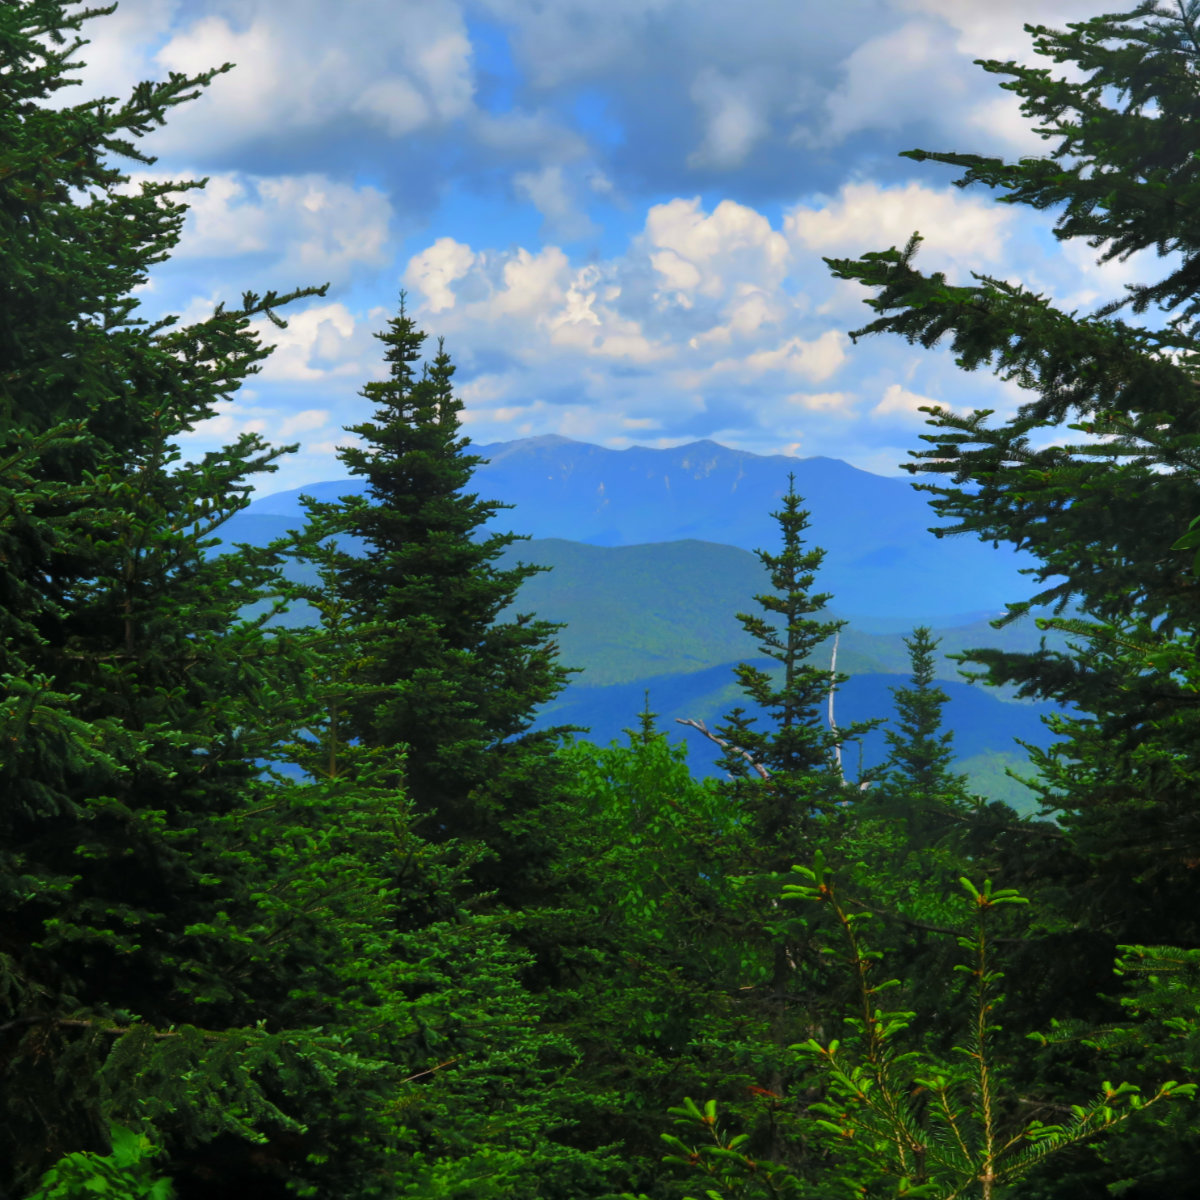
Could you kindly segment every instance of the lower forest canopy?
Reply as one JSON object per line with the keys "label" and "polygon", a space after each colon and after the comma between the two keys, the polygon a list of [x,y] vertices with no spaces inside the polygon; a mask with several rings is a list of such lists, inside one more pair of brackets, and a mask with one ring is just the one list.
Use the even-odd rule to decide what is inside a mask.
{"label": "lower forest canopy", "polygon": [[[130,293],[177,242],[186,206],[163,199],[205,181],[116,193],[104,152],[148,162],[128,140],[233,65],[138,88],[123,107],[48,108],[86,18],[51,0],[0,6],[0,626],[0,1191],[15,1197],[292,1195],[322,1198],[880,1197],[1158,1200],[1190,1193],[1200,1159],[1193,1111],[1200,956],[1198,777],[1196,386],[1188,307],[1162,332],[1109,319],[1122,305],[1178,307],[1194,290],[1196,2],[1029,31],[1045,55],[1078,64],[1094,83],[1070,84],[1013,63],[983,62],[1062,143],[1052,159],[1000,160],[908,150],[1036,208],[1066,202],[1055,232],[1119,253],[1169,243],[1184,259],[1168,278],[1084,319],[1000,279],[955,286],[915,267],[920,240],[827,265],[868,289],[876,319],[853,337],[894,332],[929,349],[947,334],[964,371],[985,364],[1029,393],[1015,417],[926,409],[931,432],[909,468],[933,496],[941,528],[1029,551],[1040,566],[997,629],[1035,606],[1052,606],[1037,648],[966,647],[957,657],[986,684],[1061,706],[1047,746],[1030,748],[1038,810],[1027,816],[965,784],[935,677],[937,638],[913,628],[882,762],[860,774],[853,749],[879,722],[826,718],[843,676],[811,655],[842,632],[794,479],[773,516],[774,541],[758,550],[766,583],[734,614],[760,656],[735,668],[738,703],[688,731],[719,754],[719,778],[695,778],[647,702],[607,746],[532,720],[568,683],[556,625],[513,605],[530,567],[513,533],[480,533],[502,507],[476,494],[451,358],[399,307],[380,339],[389,377],[370,384],[342,464],[365,492],[307,503],[303,526],[265,545],[209,553],[259,475],[289,451],[249,434],[199,462],[184,462],[176,443],[268,357],[247,323],[329,286],[255,296],[182,330],[132,320]],[[318,615],[303,628],[273,618],[303,603]],[[69,203],[67,187],[101,190],[88,208]],[[1126,97],[1122,108],[1100,105],[1101,84]]]}

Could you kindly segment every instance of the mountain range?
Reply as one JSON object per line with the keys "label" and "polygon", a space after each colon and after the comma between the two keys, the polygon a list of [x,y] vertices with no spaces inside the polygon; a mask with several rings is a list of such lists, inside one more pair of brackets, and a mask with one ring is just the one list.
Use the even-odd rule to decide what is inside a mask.
{"label": "mountain range", "polygon": [[[554,435],[470,447],[488,461],[476,469],[471,486],[481,496],[515,506],[494,516],[487,528],[510,530],[539,539],[558,538],[599,546],[626,546],[691,539],[754,550],[775,548],[779,529],[771,515],[788,489],[790,473],[810,515],[809,541],[827,551],[818,585],[835,595],[839,612],[900,629],[923,617],[952,625],[1003,609],[1003,600],[1023,597],[1028,588],[1018,571],[1036,564],[1030,555],[964,538],[935,538],[927,529],[939,523],[926,498],[909,480],[878,476],[827,457],[762,456],[704,441],[669,449],[637,447],[614,451]],[[323,501],[365,490],[361,479],[325,482],[261,498],[231,521],[230,533],[248,542],[283,532],[299,518],[301,491]]]}
{"label": "mountain range", "polygon": [[[837,669],[852,676],[835,697],[836,724],[893,714],[890,688],[905,686],[910,665],[902,636],[924,623],[939,637],[938,684],[951,696],[945,713],[962,769],[976,789],[1028,809],[1032,793],[1003,773],[1004,766],[1023,767],[1026,755],[1015,739],[1045,747],[1052,737],[1039,717],[1058,709],[964,682],[947,654],[982,645],[1026,650],[1063,645],[1062,638],[1039,634],[1029,618],[997,631],[988,624],[1011,601],[1027,598],[1034,584],[1019,572],[1036,564],[1030,556],[967,538],[938,538],[928,530],[939,523],[925,496],[909,480],[876,476],[834,459],[755,455],[704,441],[666,450],[638,447],[617,451],[554,436],[470,447],[488,461],[475,470],[471,491],[508,505],[486,527],[530,536],[505,550],[499,566],[521,560],[553,568],[528,580],[508,615],[523,610],[566,625],[557,637],[563,664],[582,669],[564,693],[540,712],[537,723],[587,726],[591,740],[604,743],[634,724],[646,698],[673,740],[687,739],[694,772],[713,775],[717,747],[675,723],[682,716],[714,723],[735,704],[755,711],[733,682],[733,667],[743,660],[769,666],[735,614],[761,612],[752,597],[770,588],[765,569],[753,550],[778,551],[781,531],[773,517],[792,477],[810,517],[805,544],[826,550],[813,590],[832,595],[823,617],[848,620],[838,639]],[[224,542],[260,544],[303,525],[302,492],[322,501],[365,491],[362,480],[333,480],[259,498],[223,526]],[[864,768],[882,760],[888,750],[881,730],[867,737],[861,750]],[[830,665],[832,639],[815,653],[822,668]],[[858,749],[846,749],[848,775],[857,769]],[[287,615],[289,624],[307,623],[301,610]]]}

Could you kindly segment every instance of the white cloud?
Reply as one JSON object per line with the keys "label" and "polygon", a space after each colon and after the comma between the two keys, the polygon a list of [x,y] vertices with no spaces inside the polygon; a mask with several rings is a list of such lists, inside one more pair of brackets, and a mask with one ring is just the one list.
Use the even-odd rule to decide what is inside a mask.
{"label": "white cloud", "polygon": [[401,77],[392,77],[371,82],[351,104],[351,111],[368,115],[376,121],[390,137],[401,138],[417,130],[430,121],[432,114],[431,106],[415,85],[408,79]]}
{"label": "white cloud", "polygon": [[[988,58],[1002,61],[1011,60],[1045,68],[1049,61],[1034,53],[1032,38],[1023,28],[1024,24],[1044,24],[1051,28],[1065,29],[1066,23],[1092,17],[1097,10],[1094,0],[989,0],[985,3],[965,3],[961,0],[891,0],[899,10],[937,16],[955,31],[955,48],[965,59]],[[1055,69],[1065,76],[1068,67],[1059,63]]]}
{"label": "white cloud", "polygon": [[470,247],[450,237],[442,237],[410,260],[404,274],[405,282],[417,288],[424,296],[428,310],[435,313],[454,307],[456,299],[452,284],[465,276],[476,261],[476,256]]}
{"label": "white cloud", "polygon": [[821,382],[835,373],[846,361],[843,334],[834,330],[828,330],[810,342],[798,337],[790,338],[779,346],[754,352],[740,362],[725,361],[715,367],[725,370],[745,368],[757,373],[769,371],[785,371],[790,374],[805,376],[815,382]]}
{"label": "white cloud", "polygon": [[535,255],[520,247],[515,256],[508,259],[503,266],[503,288],[485,305],[472,306],[477,313],[488,310],[496,314],[542,315],[545,322],[550,322],[549,309],[563,303],[565,299],[564,279],[569,269],[568,259],[564,252],[556,246],[547,246]]}
{"label": "white cloud", "polygon": [[926,272],[952,268],[964,273],[983,270],[1011,259],[1006,246],[1019,218],[1011,206],[999,205],[989,197],[966,195],[954,188],[935,189],[913,182],[900,186],[886,187],[870,182],[847,183],[840,191],[838,199],[817,210],[799,204],[788,210],[783,221],[785,235],[801,249],[831,257],[853,257],[892,245],[901,251],[915,230],[924,237],[918,252],[917,267]]}
{"label": "white cloud", "polygon": [[665,286],[658,298],[674,294],[687,300],[692,291],[708,297],[720,297],[730,285],[743,280],[771,289],[779,287],[785,275],[790,254],[787,238],[772,229],[769,221],[755,210],[730,200],[722,200],[709,215],[702,213],[699,197],[688,200],[680,198],[652,206],[647,214],[644,232],[635,251],[644,248]]}
{"label": "white cloud", "polygon": [[931,398],[910,391],[897,384],[891,384],[886,390],[880,402],[871,409],[870,416],[874,419],[899,416],[914,417],[923,422],[928,419],[928,415],[918,411],[921,406],[929,407],[939,403]]}
{"label": "white cloud", "polygon": [[[389,260],[391,203],[376,187],[341,184],[321,175],[243,176],[233,173],[210,173],[205,188],[167,194],[167,200],[188,205],[179,241],[170,254],[173,261],[192,261],[266,253],[308,276],[343,284],[358,267],[382,265]],[[141,195],[141,182],[188,181],[203,177],[191,169],[160,173],[132,172],[127,183],[113,188],[116,194]]]}
{"label": "white cloud", "polygon": [[859,44],[841,65],[843,80],[824,100],[828,123],[817,133],[804,124],[796,126],[793,136],[798,143],[816,148],[830,146],[861,130],[897,129],[941,106],[961,106],[967,96],[970,67],[965,60],[951,52],[952,40],[943,26],[930,21],[914,21]]}
{"label": "white cloud", "polygon": [[[263,363],[256,380],[275,383],[315,383],[332,379],[365,380],[365,376],[386,378],[378,342],[370,337],[366,321],[357,320],[343,304],[316,303],[303,310],[283,310],[287,328],[281,330],[265,319],[251,320],[250,327],[265,345],[274,345],[275,349]],[[373,321],[384,317],[384,309],[374,309],[370,315]],[[329,361],[330,366],[313,366],[313,358]]]}
{"label": "white cloud", "polygon": [[752,338],[765,326],[779,324],[788,313],[789,309],[780,298],[750,284],[738,284],[737,294],[725,309],[726,323],[715,326],[689,340],[689,345],[693,348],[711,344],[724,345],[736,340],[742,341]]}

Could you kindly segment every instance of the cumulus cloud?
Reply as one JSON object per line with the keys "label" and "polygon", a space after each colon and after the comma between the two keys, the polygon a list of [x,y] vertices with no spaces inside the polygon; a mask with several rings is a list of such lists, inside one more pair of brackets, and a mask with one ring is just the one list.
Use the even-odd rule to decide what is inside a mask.
{"label": "cumulus cloud", "polygon": [[201,100],[182,108],[166,129],[156,134],[156,145],[175,150],[209,151],[235,140],[243,143],[284,130],[315,127],[357,116],[396,137],[460,118],[472,111],[474,90],[471,48],[459,6],[449,0],[399,0],[385,21],[372,3],[338,8],[336,37],[330,38],[329,8],[325,0],[290,0],[286,7],[263,0],[240,3],[235,16],[205,14],[179,29],[153,56],[160,69],[196,74],[232,60],[236,69],[214,79]]}
{"label": "cumulus cloud", "polygon": [[[264,253],[306,275],[341,284],[347,282],[357,268],[381,266],[389,257],[391,204],[384,194],[372,186],[355,187],[319,175],[247,176],[236,173],[211,174],[205,187],[171,194],[166,199],[188,206],[178,243],[171,253],[173,261],[198,261]],[[187,181],[199,178],[199,172],[185,170],[174,172],[132,172],[128,182],[113,189],[117,194],[140,195],[142,182]]]}
{"label": "cumulus cloud", "polygon": [[648,248],[650,260],[665,285],[659,296],[674,293],[689,301],[692,291],[708,297],[720,297],[731,282],[748,279],[776,288],[784,278],[790,253],[786,238],[773,229],[765,216],[732,200],[722,200],[710,214],[703,213],[699,197],[686,200],[681,198],[652,206],[647,215],[642,239]]}
{"label": "cumulus cloud", "polygon": [[[1051,28],[1064,29],[1068,23],[1093,17],[1098,9],[1092,0],[990,0],[985,4],[965,4],[960,0],[893,0],[899,11],[935,15],[955,32],[955,49],[966,59],[987,58],[1003,61],[1011,60],[1041,67],[1049,63],[1034,52],[1031,36],[1023,28],[1024,24],[1045,24]],[[1060,63],[1055,69],[1066,77],[1071,67]]]}
{"label": "cumulus cloud", "polygon": [[988,197],[966,194],[955,188],[934,188],[913,182],[892,188],[868,182],[846,184],[838,198],[817,209],[798,204],[787,211],[783,224],[785,233],[798,249],[831,257],[856,257],[869,250],[880,250],[892,245],[902,250],[914,230],[922,234],[918,265],[924,271],[955,269],[965,275],[971,270],[983,271],[1007,260],[1007,244],[1021,218],[1011,206],[998,205]]}
{"label": "cumulus cloud", "polygon": [[[897,338],[850,344],[844,331],[873,319],[860,284],[832,279],[821,257],[852,257],[925,235],[917,266],[969,285],[971,271],[1007,277],[1080,307],[1102,301],[1163,263],[1094,265],[1095,251],[1053,242],[1050,215],[997,204],[991,192],[951,188],[951,168],[895,160],[906,145],[1028,153],[1029,124],[971,57],[1005,57],[1029,49],[1022,19],[1059,25],[1090,12],[1085,0],[848,0],[837,6],[766,0],[748,9],[699,0],[402,0],[190,0],[123,0],[118,16],[89,22],[91,81],[124,98],[140,78],[239,64],[152,133],[146,151],[177,159],[140,178],[211,179],[207,189],[180,196],[190,207],[178,250],[143,290],[200,318],[268,274],[273,288],[331,281],[332,293],[283,308],[287,330],[256,320],[253,328],[274,352],[231,408],[189,444],[254,426],[269,439],[303,438],[308,479],[342,473],[332,458],[339,427],[362,416],[361,385],[388,376],[380,341],[401,283],[412,291],[410,309],[433,338],[445,334],[473,439],[488,441],[553,431],[610,444],[676,444],[708,436],[763,452],[825,453],[894,471],[929,395],[953,395],[956,409],[1017,403],[986,371],[966,378],[943,349],[916,354]],[[58,93],[74,104],[92,86]]]}
{"label": "cumulus cloud", "polygon": [[435,313],[454,307],[456,299],[452,284],[465,276],[477,259],[470,247],[450,237],[442,237],[410,260],[404,274],[405,281],[423,294],[426,308]]}
{"label": "cumulus cloud", "polygon": [[890,416],[899,416],[914,417],[923,422],[928,416],[918,411],[922,406],[929,407],[938,403],[930,398],[910,391],[895,383],[887,388],[881,400],[870,411],[871,417],[877,419]]}
{"label": "cumulus cloud", "polygon": [[288,417],[284,418],[278,427],[278,437],[283,438],[288,438],[300,433],[308,433],[325,428],[328,424],[330,415],[329,410],[323,409],[307,409]]}

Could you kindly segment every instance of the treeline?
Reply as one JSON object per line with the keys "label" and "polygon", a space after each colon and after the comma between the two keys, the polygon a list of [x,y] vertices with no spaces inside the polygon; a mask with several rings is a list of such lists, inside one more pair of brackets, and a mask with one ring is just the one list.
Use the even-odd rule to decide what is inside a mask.
{"label": "treeline", "polygon": [[[563,729],[530,732],[533,712],[565,686],[553,626],[530,614],[498,621],[535,567],[496,565],[513,536],[481,534],[499,507],[470,492],[473,467],[445,347],[430,358],[404,304],[381,338],[391,376],[362,390],[374,408],[341,460],[370,490],[335,504],[308,504],[305,527],[269,546],[215,554],[216,533],[283,453],[252,434],[189,463],[177,443],[268,356],[247,322],[325,287],[257,297],[181,330],[133,319],[130,292],[177,241],[185,207],[165,199],[204,180],[118,195],[104,151],[152,163],[127,141],[230,67],[140,87],[122,107],[40,108],[70,68],[63,32],[116,6],[68,16],[63,2],[23,0],[0,9],[0,1188],[14,1197],[489,1197],[542,1200],[622,1196],[1161,1199],[1189,1194],[1200,1157],[1190,1098],[1197,1060],[1200,670],[1196,664],[1200,419],[1190,337],[1199,151],[1193,151],[1198,4],[1135,27],[1153,8],[1034,35],[1039,49],[1092,71],[1095,87],[991,61],[1079,163],[916,152],[1036,207],[1067,202],[1056,233],[1112,242],[1108,254],[1169,245],[1185,260],[1162,284],[1133,289],[1132,305],[1189,303],[1164,333],[1064,313],[1018,287],[989,277],[961,288],[912,267],[917,242],[829,267],[876,290],[868,333],[891,331],[930,347],[947,332],[965,370],[987,363],[1031,393],[1018,415],[998,425],[936,409],[913,471],[928,474],[943,528],[1032,549],[1043,564],[1033,605],[1076,603],[1089,619],[1040,618],[1073,637],[1069,651],[967,653],[982,679],[1076,707],[1049,752],[1032,751],[1044,814],[1032,820],[969,792],[954,768],[928,629],[915,629],[887,764],[866,778],[853,771],[853,743],[871,723],[831,729],[825,706],[837,683],[808,653],[832,635],[801,499],[790,487],[777,515],[780,544],[760,552],[772,585],[739,619],[781,671],[739,668],[740,688],[771,717],[761,726],[736,708],[717,729],[726,781],[695,781],[646,708],[621,743],[600,748]],[[320,623],[288,630],[270,616],[304,600]],[[287,582],[290,558],[317,569],[317,587]],[[1102,107],[1099,84],[1125,89],[1125,109]],[[87,207],[70,202],[68,187],[101,190]]]}

